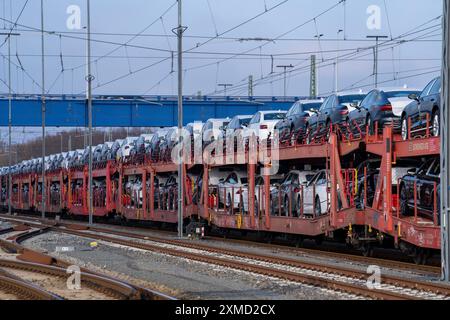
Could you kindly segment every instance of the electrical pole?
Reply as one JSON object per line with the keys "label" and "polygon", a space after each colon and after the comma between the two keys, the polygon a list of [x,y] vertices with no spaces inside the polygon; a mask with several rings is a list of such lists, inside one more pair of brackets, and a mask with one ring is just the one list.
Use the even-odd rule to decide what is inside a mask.
{"label": "electrical pole", "polygon": [[253,80],[253,75],[250,75],[248,79],[248,95],[249,97],[253,97],[253,87],[254,89]]}
{"label": "electrical pole", "polygon": [[8,58],[9,62],[8,71],[8,80],[9,84],[8,85],[9,89],[8,100],[8,129],[9,135],[8,150],[9,154],[8,161],[9,168],[8,169],[8,214],[11,215],[12,213],[12,175],[11,171],[12,161],[11,157],[12,137],[11,138],[12,132],[12,92],[11,88],[12,84],[11,79],[11,51],[10,36],[8,36]]}
{"label": "electrical pole", "polygon": [[45,58],[44,51],[45,53],[44,30],[44,0],[41,0],[41,91],[41,103],[42,125],[42,189],[41,187],[42,193],[41,214],[42,218],[45,218],[46,212],[46,206],[45,169],[45,165],[46,143],[45,138],[46,110],[45,87]]}
{"label": "electrical pole", "polygon": [[450,79],[450,16],[450,0],[443,0],[443,49],[442,72],[441,79],[442,83],[441,88],[441,104],[440,123],[441,151],[440,163],[441,169],[441,180],[440,187],[441,201],[440,205],[441,241],[441,256],[442,280],[450,283],[450,249],[449,245],[450,237],[450,230],[449,226],[450,216],[450,188],[449,184],[450,174],[450,168],[448,162],[450,158],[450,150],[449,146],[450,136],[449,122],[450,118],[450,92],[448,87]]}
{"label": "electrical pole", "polygon": [[224,84],[219,84],[217,85],[224,88],[224,97],[227,97],[227,89],[228,87],[232,87],[234,85],[232,84],[226,84],[222,83]]}
{"label": "electrical pole", "polygon": [[178,43],[177,53],[178,57],[178,136],[178,141],[180,148],[180,159],[178,167],[178,235],[181,239],[183,236],[183,225],[184,203],[184,159],[183,136],[182,134],[183,122],[183,71],[182,69],[183,65],[182,54],[183,34],[186,29],[187,28],[182,26],[182,0],[178,0],[178,27],[172,31],[176,32]]}
{"label": "electrical pole", "polygon": [[17,36],[21,35],[17,33],[12,33],[12,26],[11,31],[7,33],[2,33],[1,35],[7,35],[8,45],[8,91],[8,130],[9,136],[8,141],[8,154],[9,152],[8,161],[8,214],[11,215],[12,213],[12,176],[11,172],[12,162],[12,155],[11,157],[12,151],[12,92],[11,69],[11,45],[10,40],[11,36]]}
{"label": "electrical pole", "polygon": [[337,49],[336,53],[335,70],[335,93],[339,92],[338,91],[338,84],[339,80],[338,77],[339,77],[338,72],[339,54],[340,45],[339,44],[339,34],[344,31],[341,29],[340,28],[337,32]]}
{"label": "electrical pole", "polygon": [[90,8],[90,0],[87,0],[87,87],[88,85],[87,92],[88,116],[89,138],[89,193],[88,197],[89,203],[88,205],[89,209],[89,224],[92,225],[93,223],[93,186],[92,165],[93,161],[92,152],[92,83],[93,77],[91,73],[91,41]]}
{"label": "electrical pole", "polygon": [[310,97],[312,98],[316,98],[317,96],[317,85],[316,66],[316,57],[315,55],[311,55],[311,61],[310,80]]}
{"label": "electrical pole", "polygon": [[378,53],[379,39],[385,39],[389,37],[387,36],[381,36],[375,35],[377,36],[370,36],[370,35],[366,37],[369,39],[375,39],[376,43],[376,44],[374,48],[374,72],[375,84],[375,88],[379,87],[378,86]]}
{"label": "electrical pole", "polygon": [[286,102],[287,90],[287,69],[290,69],[294,67],[291,63],[290,65],[278,65],[277,68],[282,68],[284,69],[283,74],[284,72],[284,99]]}

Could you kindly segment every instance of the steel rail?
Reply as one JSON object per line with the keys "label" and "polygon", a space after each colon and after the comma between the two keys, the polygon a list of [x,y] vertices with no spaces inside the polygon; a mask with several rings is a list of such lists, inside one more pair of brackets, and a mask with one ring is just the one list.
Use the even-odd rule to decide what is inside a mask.
{"label": "steel rail", "polygon": [[[153,245],[134,242],[103,235],[92,233],[93,232],[156,242],[164,244],[209,252],[259,261],[275,264],[299,268],[358,279],[359,280],[368,278],[368,273],[343,267],[331,266],[327,266],[317,263],[310,263],[292,259],[252,253],[231,249],[219,248],[204,244],[197,243],[193,243],[189,241],[164,239],[157,237],[138,235],[134,233],[120,231],[71,223],[65,223],[61,222],[56,225],[49,224],[45,226],[52,231],[66,233],[78,236],[96,239],[131,247],[152,251],[156,250],[163,254],[167,250],[178,256],[179,249],[174,251],[168,248],[161,248]],[[386,275],[383,275],[383,283],[404,288],[429,292],[444,295],[450,297],[450,286],[443,285],[434,283]],[[34,226],[43,226],[40,224]]]}
{"label": "steel rail", "polygon": [[64,300],[60,296],[53,294],[34,285],[11,277],[0,274],[0,291],[11,294],[20,298],[28,300]]}
{"label": "steel rail", "polygon": [[[369,290],[367,287],[353,284],[332,279],[327,279],[311,275],[304,274],[257,265],[233,260],[232,258],[228,259],[219,258],[198,253],[185,252],[175,249],[165,248],[155,245],[140,243],[135,242],[102,235],[64,228],[58,226],[46,225],[50,230],[87,238],[95,239],[144,250],[183,258],[196,261],[253,273],[275,277],[277,278],[309,285],[347,293],[374,299],[404,300],[405,299],[416,299],[412,296],[403,294],[376,289]],[[183,242],[176,241],[177,245]]]}
{"label": "steel rail", "polygon": [[[168,295],[136,285],[133,285],[92,271],[86,268],[80,268],[82,278],[95,289],[96,287],[100,292],[104,287],[110,295],[114,295],[121,299],[150,300],[175,300],[177,299]],[[50,226],[39,225],[40,229],[22,233],[15,236],[10,239],[12,241],[7,241],[0,239],[0,247],[9,253],[22,254],[17,258],[26,261],[31,261],[34,265],[46,267],[48,265],[58,269],[48,270],[53,272],[57,271],[62,276],[67,276],[66,269],[73,264],[24,247],[20,243],[35,236],[39,235],[52,230]]]}
{"label": "steel rail", "polygon": [[[91,289],[105,294],[112,297],[123,300],[136,299],[138,294],[134,288],[121,282],[91,274],[81,271],[80,278],[82,283]],[[50,266],[34,263],[19,261],[0,259],[0,267],[37,273],[44,274],[60,278],[67,278],[67,273],[66,269],[60,267]]]}
{"label": "steel rail", "polygon": [[[157,242],[170,245],[209,252],[221,254],[276,264],[328,273],[359,279],[368,279],[368,273],[344,267],[331,266],[327,266],[317,263],[310,263],[292,259],[252,253],[232,249],[218,248],[203,244],[177,240],[163,239],[155,237],[143,236],[139,236],[124,232],[114,231],[110,231],[102,228],[94,227],[87,229],[95,232],[108,233],[113,235]],[[384,284],[387,284],[407,288],[431,292],[448,296],[450,297],[450,286],[415,280],[386,275],[383,275],[382,279]],[[52,227],[53,230],[72,233],[86,237],[103,238],[102,240],[113,242],[117,242],[118,239],[90,233],[79,231],[62,229],[58,227]],[[65,227],[71,227],[65,223]],[[133,241],[133,245],[137,244]]]}
{"label": "steel rail", "polygon": [[[391,259],[390,256],[384,258],[360,256],[356,253],[350,253],[346,251],[337,249],[337,250],[318,249],[316,248],[292,247],[282,244],[266,243],[255,240],[249,240],[230,237],[226,237],[228,242],[240,243],[246,245],[250,244],[265,248],[272,249],[282,250],[289,253],[290,252],[296,254],[302,253],[331,258],[350,260],[352,262],[363,263],[369,265],[376,265],[384,268],[405,270],[426,275],[437,276],[440,272],[440,267],[429,265],[418,265],[413,263]],[[120,226],[121,229],[125,229],[132,230],[132,232],[120,231],[121,233],[131,237],[139,237],[138,233],[132,233],[136,231],[140,232],[139,228],[127,227]],[[20,216],[20,219],[36,222],[40,220],[30,216]],[[208,235],[208,238],[217,241],[223,241],[223,238],[219,236]],[[157,233],[172,234],[174,232],[156,229]],[[107,232],[115,231],[109,228],[103,231]],[[83,230],[84,227],[84,223],[78,223]],[[6,221],[10,219],[9,217],[5,216]],[[64,225],[64,222],[59,222],[60,225]],[[4,215],[0,214],[0,220]],[[16,221],[12,217],[10,221]],[[148,236],[143,236],[140,238],[144,238]],[[71,225],[75,225],[75,223],[71,223]]]}

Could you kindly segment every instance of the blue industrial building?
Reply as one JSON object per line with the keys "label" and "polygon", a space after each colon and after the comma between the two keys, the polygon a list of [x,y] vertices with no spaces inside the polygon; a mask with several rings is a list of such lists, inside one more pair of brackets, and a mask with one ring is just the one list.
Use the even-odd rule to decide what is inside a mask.
{"label": "blue industrial building", "polygon": [[[177,125],[177,98],[173,96],[93,96],[93,126],[98,127],[164,127]],[[305,98],[303,97],[254,97],[221,97],[199,96],[184,96],[184,124],[195,121],[205,121],[210,118],[218,118],[231,117],[238,114],[253,114],[260,110],[288,110],[294,102]],[[83,127],[87,125],[87,105],[85,97],[81,96],[57,95],[48,95],[46,99],[46,125],[52,127]],[[41,108],[41,100],[39,95],[14,95],[12,101],[12,126],[34,127],[42,125]],[[0,126],[8,126],[8,97],[3,95],[0,99]]]}

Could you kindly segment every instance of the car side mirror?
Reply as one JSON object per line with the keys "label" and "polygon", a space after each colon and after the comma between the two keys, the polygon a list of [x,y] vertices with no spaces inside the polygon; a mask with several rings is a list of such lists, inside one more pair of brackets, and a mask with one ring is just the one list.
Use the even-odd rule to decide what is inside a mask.
{"label": "car side mirror", "polygon": [[408,95],[408,98],[412,100],[416,100],[415,101],[419,102],[419,98],[418,98],[417,94],[412,93]]}
{"label": "car side mirror", "polygon": [[223,179],[222,177],[220,180],[219,178],[219,183],[221,183],[225,181],[224,177]]}
{"label": "car side mirror", "polygon": [[410,175],[415,175],[417,173],[417,169],[416,168],[412,168],[410,169],[406,172]]}

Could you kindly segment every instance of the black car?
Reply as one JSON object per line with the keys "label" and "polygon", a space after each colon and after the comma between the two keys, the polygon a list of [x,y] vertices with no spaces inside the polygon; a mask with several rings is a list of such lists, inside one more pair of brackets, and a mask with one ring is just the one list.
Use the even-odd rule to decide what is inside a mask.
{"label": "black car", "polygon": [[[404,176],[400,185],[400,213],[403,215],[409,215],[414,214],[414,209],[417,205],[418,214],[433,219],[435,208],[439,216],[440,191],[439,193],[440,177],[440,158],[431,158],[424,163],[419,169],[411,169],[406,176]],[[416,204],[415,202],[414,185],[416,185]]]}
{"label": "black car", "polygon": [[365,98],[366,94],[333,94],[326,99],[322,104],[318,112],[317,112],[308,119],[306,131],[307,131],[306,143],[309,144],[315,138],[326,136],[329,134],[330,125],[345,123],[352,108],[352,106],[357,104]]}
{"label": "black car", "polygon": [[[356,169],[357,190],[355,200],[356,207],[359,209],[363,209],[366,207],[371,207],[373,202],[375,192],[377,185],[378,178],[380,170],[379,171],[381,161],[377,159],[369,159],[359,164]],[[349,189],[353,189],[352,183]]]}
{"label": "black car", "polygon": [[301,201],[301,186],[310,181],[314,176],[314,172],[310,171],[291,170],[279,184],[275,184],[271,191],[270,195],[271,211],[271,215],[277,215],[281,212],[282,215],[289,216],[289,205],[293,216],[300,216],[302,206]]}
{"label": "black car", "polygon": [[292,143],[296,142],[302,135],[306,133],[306,125],[307,121],[313,112],[310,110],[319,110],[320,107],[323,101],[319,100],[313,101],[299,101],[294,104],[289,110],[287,114],[285,119],[279,121],[275,126],[275,130],[278,130],[280,141],[284,142],[290,138]]}
{"label": "black car", "polygon": [[178,140],[178,129],[176,128],[172,128],[170,129],[169,129],[164,137],[160,142],[159,149],[160,147],[160,155],[159,159],[165,161],[169,161],[171,158],[171,152],[174,146],[177,144]]}
{"label": "black car", "polygon": [[177,194],[177,189],[178,185],[177,176],[171,175],[159,188],[159,193],[158,197],[161,201],[161,205],[163,210],[176,210],[177,206],[178,197]]}
{"label": "black car", "polygon": [[163,129],[156,131],[151,140],[148,148],[146,148],[146,152],[149,157],[152,161],[156,162],[160,160],[160,157],[161,145],[164,139],[164,138],[168,131],[168,129]]}
{"label": "black car", "polygon": [[387,125],[393,124],[396,131],[400,130],[400,116],[406,105],[410,104],[408,96],[420,93],[416,90],[400,89],[375,89],[369,92],[360,105],[354,105],[355,109],[348,116],[347,122],[353,133],[364,132],[366,131],[366,127],[368,127],[369,134],[375,134],[375,122],[377,125],[380,130]]}
{"label": "black car", "polygon": [[[425,88],[419,96],[415,94],[410,95],[410,99],[415,100],[405,107],[401,117],[401,133],[403,141],[409,138],[408,131],[412,134],[425,130],[427,126],[427,115],[429,120],[428,125],[430,129],[430,134],[435,137],[439,136],[440,128],[440,101],[441,79],[439,77],[432,80]],[[409,123],[408,118],[410,118],[411,128],[408,128]]]}

